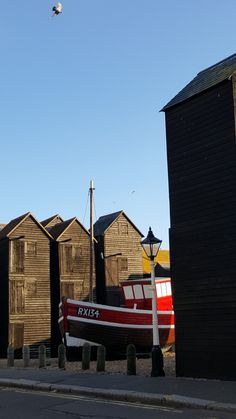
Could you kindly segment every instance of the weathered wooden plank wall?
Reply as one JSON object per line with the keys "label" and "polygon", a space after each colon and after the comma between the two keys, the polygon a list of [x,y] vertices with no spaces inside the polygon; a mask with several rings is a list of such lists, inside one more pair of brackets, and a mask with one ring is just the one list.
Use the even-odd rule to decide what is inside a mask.
{"label": "weathered wooden plank wall", "polygon": [[[104,250],[106,277],[106,282],[107,286],[119,285],[119,282],[124,280],[137,278],[143,276],[142,255],[142,247],[140,243],[141,239],[140,235],[136,229],[131,225],[123,214],[114,222],[104,235]],[[109,256],[117,253],[121,253],[121,255],[111,257]],[[115,270],[116,274],[112,276],[112,274]]]}
{"label": "weathered wooden plank wall", "polygon": [[[7,336],[4,337],[2,350],[5,354],[8,343],[21,351],[23,345],[29,345],[31,348],[31,356],[35,355],[38,351],[38,346],[43,343],[47,346],[48,354],[50,350],[51,320],[50,293],[50,238],[37,221],[29,214],[24,217],[19,222],[1,241],[4,245],[4,249],[1,245],[1,258],[4,258],[3,266],[4,270],[0,272],[1,288],[2,298],[5,298],[4,309],[5,313],[1,321],[4,326],[7,330]],[[7,317],[5,306],[7,304]]]}
{"label": "weathered wooden plank wall", "polygon": [[[63,234],[60,238],[59,249],[60,272],[61,294],[62,297],[65,293],[66,287],[72,285],[73,291],[72,295],[74,299],[81,299],[83,300],[88,299],[89,293],[89,261],[90,249],[89,244],[90,242],[88,233],[75,221]],[[95,287],[95,268],[94,273],[93,287]],[[65,240],[71,240],[68,242]]]}
{"label": "weathered wooden plank wall", "polygon": [[[56,348],[59,342],[58,327],[58,305],[63,296],[74,299],[81,300],[88,300],[89,296],[90,276],[90,238],[89,234],[80,224],[76,219],[69,224],[51,246],[51,293],[52,321],[52,342],[53,352],[56,353]],[[93,287],[95,290],[95,268],[94,266]],[[53,235],[53,230],[50,231]]]}
{"label": "weathered wooden plank wall", "polygon": [[0,242],[0,287],[1,285],[0,292],[0,316],[1,320],[0,325],[0,358],[6,358],[7,354],[8,338],[9,310],[8,309],[8,300],[9,296],[8,291],[8,262],[9,248],[8,244],[9,244],[8,240],[2,239]]}
{"label": "weathered wooden plank wall", "polygon": [[[106,230],[102,236],[96,237],[98,244],[96,247],[96,258],[97,274],[98,274],[96,287],[97,287],[98,302],[114,305],[120,305],[122,302],[122,297],[119,285],[123,280],[139,278],[143,276],[142,255],[142,247],[140,243],[142,237],[140,233],[124,214],[122,212],[117,218]],[[103,255],[103,260],[101,257],[101,252]]]}

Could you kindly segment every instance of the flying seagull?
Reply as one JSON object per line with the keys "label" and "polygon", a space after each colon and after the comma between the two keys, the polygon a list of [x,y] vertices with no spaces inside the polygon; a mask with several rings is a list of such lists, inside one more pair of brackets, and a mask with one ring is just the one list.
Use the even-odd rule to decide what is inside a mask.
{"label": "flying seagull", "polygon": [[53,15],[53,16],[57,16],[58,14],[62,13],[62,4],[58,2],[57,5],[52,8],[53,12],[54,12]]}

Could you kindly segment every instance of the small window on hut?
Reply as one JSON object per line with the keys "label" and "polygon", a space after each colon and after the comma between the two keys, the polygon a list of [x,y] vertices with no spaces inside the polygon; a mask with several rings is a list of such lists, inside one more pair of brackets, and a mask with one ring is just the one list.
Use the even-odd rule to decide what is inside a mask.
{"label": "small window on hut", "polygon": [[72,245],[72,270],[74,273],[78,273],[80,272],[81,264],[82,249],[81,246],[77,245]]}
{"label": "small window on hut", "polygon": [[74,283],[66,282],[61,282],[61,297],[65,297],[73,299],[74,297]]}
{"label": "small window on hut", "polygon": [[35,256],[37,253],[37,242],[35,241],[29,241],[25,242],[25,253],[29,256]]}
{"label": "small window on hut", "polygon": [[37,295],[37,283],[36,279],[27,279],[26,287],[26,291],[27,297],[36,297]]}
{"label": "small window on hut", "polygon": [[82,250],[81,246],[77,245],[72,245],[72,255],[73,261],[77,261],[82,254]]}
{"label": "small window on hut", "polygon": [[119,235],[128,235],[128,223],[118,223],[118,227]]}
{"label": "small window on hut", "polygon": [[24,271],[24,242],[19,240],[14,240],[10,241],[10,267],[11,273],[23,273]]}
{"label": "small window on hut", "polygon": [[65,245],[64,250],[66,251],[64,252],[65,258],[65,270],[68,274],[69,273],[73,271],[73,264],[72,249],[72,245]]}
{"label": "small window on hut", "polygon": [[124,272],[122,271],[128,271],[128,262],[127,258],[121,258],[119,259],[119,263],[120,271]]}
{"label": "small window on hut", "polygon": [[25,298],[24,281],[20,280],[15,280],[17,281],[9,281],[9,297],[10,313],[13,314],[23,314],[25,311]]}

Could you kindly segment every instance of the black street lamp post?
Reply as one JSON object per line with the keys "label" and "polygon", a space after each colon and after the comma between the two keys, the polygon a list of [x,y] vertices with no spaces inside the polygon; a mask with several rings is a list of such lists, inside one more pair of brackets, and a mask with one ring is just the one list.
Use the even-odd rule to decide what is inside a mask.
{"label": "black street lamp post", "polygon": [[140,242],[147,256],[150,260],[151,272],[151,278],[152,300],[152,314],[153,336],[152,359],[152,367],[151,376],[155,377],[160,376],[165,376],[163,361],[163,356],[162,351],[160,345],[159,333],[158,328],[157,303],[156,287],[155,282],[155,270],[154,259],[158,253],[161,245],[162,241],[155,237],[150,227],[147,237]]}

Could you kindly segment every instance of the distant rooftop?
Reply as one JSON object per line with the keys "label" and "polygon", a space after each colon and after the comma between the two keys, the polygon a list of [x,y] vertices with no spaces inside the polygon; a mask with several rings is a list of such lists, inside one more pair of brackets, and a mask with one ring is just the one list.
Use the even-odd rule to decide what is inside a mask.
{"label": "distant rooftop", "polygon": [[60,239],[60,237],[67,229],[69,227],[75,222],[85,231],[88,236],[91,234],[89,232],[76,217],[71,218],[71,219],[63,221],[52,226],[46,227],[47,230],[54,239],[56,240]]}
{"label": "distant rooftop", "polygon": [[104,235],[105,232],[113,223],[118,218],[123,214],[125,218],[129,221],[142,237],[144,236],[127,216],[122,209],[120,211],[102,216],[95,222],[94,227],[94,235],[95,237]]}
{"label": "distant rooftop", "polygon": [[54,239],[58,239],[58,238],[76,218],[75,217],[68,220],[64,221],[63,221],[54,225],[50,227],[47,227],[47,229],[50,233]]}
{"label": "distant rooftop", "polygon": [[227,79],[229,79],[236,70],[236,54],[234,54],[198,73],[196,77],[188,84],[171,100],[162,108],[162,111],[165,111],[170,108],[198,94],[214,86]]}
{"label": "distant rooftop", "polygon": [[106,230],[117,218],[121,213],[122,215],[122,211],[119,211],[117,212],[99,217],[99,219],[95,222],[94,227],[94,234],[95,238],[97,236],[103,235]]}
{"label": "distant rooftop", "polygon": [[47,227],[53,223],[53,225],[57,223],[59,223],[63,221],[63,219],[57,214],[55,215],[50,217],[42,221],[41,220],[41,224],[45,227]]}
{"label": "distant rooftop", "polygon": [[8,237],[14,230],[17,227],[25,220],[29,217],[31,217],[31,218],[49,238],[52,238],[49,233],[42,225],[33,215],[31,212],[28,212],[12,220],[1,229],[0,230],[0,239],[2,239]]}

